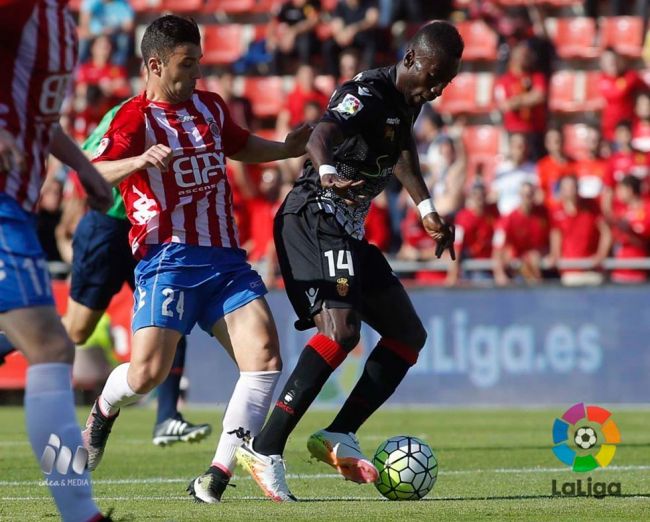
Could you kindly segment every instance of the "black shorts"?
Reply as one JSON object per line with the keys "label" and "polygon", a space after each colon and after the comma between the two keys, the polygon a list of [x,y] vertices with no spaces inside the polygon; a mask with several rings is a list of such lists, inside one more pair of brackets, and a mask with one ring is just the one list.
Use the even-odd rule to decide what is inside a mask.
{"label": "black shorts", "polygon": [[91,209],[79,222],[73,238],[73,257],[70,296],[73,300],[94,310],[105,310],[115,294],[119,292],[125,282],[134,288],[134,271],[136,262],[132,255],[128,240],[130,225],[129,221],[111,217]]}
{"label": "black shorts", "polygon": [[289,299],[299,319],[295,325],[299,331],[314,327],[313,316],[320,311],[326,302],[328,308],[351,308],[363,315],[363,303],[365,299],[392,286],[401,285],[380,250],[363,239],[359,240],[348,235],[333,215],[324,212],[311,202],[295,214],[282,214],[281,210],[274,220],[274,236],[280,267]]}

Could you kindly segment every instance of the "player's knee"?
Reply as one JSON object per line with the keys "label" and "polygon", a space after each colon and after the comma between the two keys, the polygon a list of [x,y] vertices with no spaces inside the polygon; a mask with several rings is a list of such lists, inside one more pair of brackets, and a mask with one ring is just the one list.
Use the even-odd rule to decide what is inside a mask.
{"label": "player's knee", "polygon": [[68,324],[70,325],[66,325],[68,332],[69,337],[75,345],[81,345],[85,344],[92,333],[92,330],[72,324]]}
{"label": "player's knee", "polygon": [[70,341],[66,335],[56,335],[45,339],[41,342],[38,350],[24,350],[28,355],[30,364],[58,363],[73,364],[74,360],[75,350],[74,346]]}
{"label": "player's knee", "polygon": [[340,328],[328,336],[340,345],[345,351],[350,352],[356,347],[360,340],[360,333],[359,329],[349,326],[351,327]]}
{"label": "player's knee", "polygon": [[135,367],[132,363],[129,368],[128,381],[131,388],[136,394],[144,394],[149,392],[152,390],[165,379],[167,375],[161,368],[157,368],[152,365],[142,364]]}
{"label": "player's knee", "polygon": [[420,321],[408,328],[400,337],[400,340],[404,343],[416,350],[419,351],[423,348],[426,342],[427,338],[427,333],[424,327]]}

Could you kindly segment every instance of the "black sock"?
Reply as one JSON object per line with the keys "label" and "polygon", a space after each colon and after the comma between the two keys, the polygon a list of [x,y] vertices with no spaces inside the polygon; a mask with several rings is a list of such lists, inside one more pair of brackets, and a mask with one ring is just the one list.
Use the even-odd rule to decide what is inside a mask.
{"label": "black sock", "polygon": [[417,358],[417,351],[398,342],[382,338],[367,360],[362,375],[338,414],[334,420],[325,430],[340,433],[355,433],[359,428],[393,393]]}
{"label": "black sock", "polygon": [[254,450],[266,455],[279,455],[283,454],[288,437],[318,394],[333,371],[344,359],[347,354],[339,344],[321,334],[316,334],[309,342],[303,351],[296,366],[283,389],[269,418],[259,435],[255,437],[253,446]]}
{"label": "black sock", "polygon": [[186,349],[186,339],[184,335],[179,342],[176,351],[171,370],[167,378],[158,386],[158,404],[156,424],[159,424],[169,418],[174,418],[180,415],[177,409],[178,400],[180,395],[180,383],[184,369]]}

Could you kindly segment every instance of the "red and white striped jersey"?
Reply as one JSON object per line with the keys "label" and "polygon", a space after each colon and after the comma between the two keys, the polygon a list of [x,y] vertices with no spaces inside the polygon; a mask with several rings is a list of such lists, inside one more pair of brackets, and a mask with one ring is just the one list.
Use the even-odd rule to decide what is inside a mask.
{"label": "red and white striped jersey", "polygon": [[77,55],[77,40],[75,23],[67,7],[67,0],[28,0],[12,1],[0,0],[0,127],[9,131],[15,138],[25,157],[25,167],[22,171],[15,169],[5,175],[0,176],[0,190],[13,198],[27,211],[35,211],[46,170],[46,162],[49,152],[52,133],[59,124],[62,103],[68,93]]}
{"label": "red and white striped jersey", "polygon": [[173,150],[173,156],[166,171],[151,168],[133,173],[120,184],[120,189],[132,227],[130,237],[133,253],[143,255],[147,245],[173,242],[191,245],[237,248],[239,244],[233,209],[231,191],[226,175],[226,158],[242,149],[250,134],[233,122],[224,100],[214,93],[195,90],[190,99],[183,103],[173,104],[149,101],[144,93],[131,99],[120,108],[100,144],[94,161],[115,160],[138,156],[155,144],[165,144]]}

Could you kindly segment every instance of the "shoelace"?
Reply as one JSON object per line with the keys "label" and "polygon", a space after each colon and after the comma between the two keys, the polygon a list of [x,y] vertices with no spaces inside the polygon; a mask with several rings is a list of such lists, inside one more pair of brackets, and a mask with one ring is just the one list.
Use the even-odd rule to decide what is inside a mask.
{"label": "shoelace", "polygon": [[274,491],[279,491],[288,496],[292,496],[285,479],[286,466],[283,459],[272,459],[271,466],[271,486]]}

